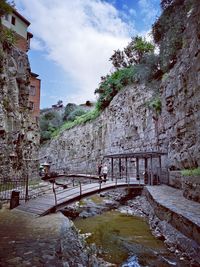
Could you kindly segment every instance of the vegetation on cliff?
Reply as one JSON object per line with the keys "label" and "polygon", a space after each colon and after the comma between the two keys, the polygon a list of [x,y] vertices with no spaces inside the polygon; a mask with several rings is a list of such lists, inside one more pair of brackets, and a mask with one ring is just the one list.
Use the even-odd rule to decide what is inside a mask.
{"label": "vegetation on cliff", "polygon": [[100,111],[104,110],[109,104],[115,95],[125,86],[135,82],[142,81],[140,80],[146,81],[153,78],[153,77],[158,70],[158,63],[156,60],[156,56],[154,53],[155,46],[152,43],[148,42],[142,37],[137,36],[132,38],[131,42],[123,49],[123,51],[118,50],[114,52],[110,59],[114,68],[115,68],[115,72],[111,74],[101,78],[100,87],[94,91],[99,94],[96,107]]}
{"label": "vegetation on cliff", "polygon": [[184,176],[200,176],[200,167],[193,169],[185,169],[181,171],[181,174]]}
{"label": "vegetation on cliff", "polygon": [[0,0],[0,73],[2,73],[3,67],[4,53],[3,51],[7,49],[10,49],[15,42],[14,31],[10,29],[4,28],[1,21],[2,17],[12,12],[14,5],[13,0],[12,2],[5,0]]}

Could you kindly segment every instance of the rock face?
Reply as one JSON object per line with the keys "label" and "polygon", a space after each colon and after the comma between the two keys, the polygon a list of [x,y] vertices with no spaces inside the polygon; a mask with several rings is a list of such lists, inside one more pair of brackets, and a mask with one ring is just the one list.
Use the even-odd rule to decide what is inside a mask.
{"label": "rock face", "polygon": [[0,96],[0,179],[9,180],[15,177],[24,178],[28,171],[31,170],[29,174],[31,177],[35,177],[38,166],[38,161],[29,161],[30,158],[34,159],[38,158],[37,151],[38,150],[39,138],[38,126],[31,120],[29,105],[29,88],[30,68],[27,55],[16,48],[11,49],[7,51],[1,51],[3,58],[3,62],[0,74],[0,85],[1,89]]}
{"label": "rock face", "polygon": [[[47,154],[52,162],[53,168],[67,168],[73,170],[92,170],[96,169],[97,162],[101,159],[103,155],[112,153],[129,152],[152,150],[154,151],[158,149],[168,153],[168,159],[163,158],[163,164],[173,170],[200,165],[200,101],[200,42],[199,38],[200,26],[199,20],[200,8],[198,1],[194,1],[189,7],[185,9],[185,17],[180,19],[184,20],[184,27],[182,31],[183,45],[178,54],[176,62],[173,67],[168,72],[163,75],[163,78],[156,86],[160,93],[162,105],[162,111],[159,116],[155,116],[154,112],[148,108],[147,104],[155,93],[155,89],[141,84],[134,84],[125,88],[114,98],[107,109],[94,121],[85,125],[81,125],[65,131],[58,137],[42,148],[41,154]],[[186,0],[181,4],[188,5],[189,1]],[[170,40],[165,44],[170,46]],[[172,12],[171,16],[178,15]]]}

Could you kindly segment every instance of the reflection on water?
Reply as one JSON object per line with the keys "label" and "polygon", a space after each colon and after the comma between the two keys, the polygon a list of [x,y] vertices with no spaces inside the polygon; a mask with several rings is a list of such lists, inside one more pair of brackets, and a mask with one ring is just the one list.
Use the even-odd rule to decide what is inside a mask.
{"label": "reflection on water", "polygon": [[181,266],[181,267],[185,266],[182,261],[181,264],[174,256],[170,255],[163,243],[163,242],[155,238],[151,233],[148,225],[145,220],[139,217],[126,215],[116,211],[109,211],[97,216],[82,219],[78,218],[74,222],[77,228],[81,230],[81,233],[91,233],[87,239],[88,244],[95,243],[98,250],[98,255],[107,261],[116,264],[116,266],[130,267],[147,266]]}

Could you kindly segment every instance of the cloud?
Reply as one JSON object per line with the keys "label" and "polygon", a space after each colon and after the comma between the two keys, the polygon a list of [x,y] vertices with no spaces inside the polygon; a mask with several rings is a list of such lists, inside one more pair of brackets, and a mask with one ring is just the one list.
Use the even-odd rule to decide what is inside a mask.
{"label": "cloud", "polygon": [[98,0],[75,0],[71,1],[61,0],[16,0],[16,5],[21,7],[21,13],[31,21],[31,29],[35,38],[32,42],[32,48],[46,52],[48,57],[62,67],[73,82],[73,86],[77,91],[70,96],[71,99],[77,98],[75,102],[79,102],[94,98],[94,91],[97,87],[101,76],[107,74],[111,68],[109,59],[115,49],[121,49],[126,46],[134,30],[132,25],[123,21],[118,10],[111,4]]}

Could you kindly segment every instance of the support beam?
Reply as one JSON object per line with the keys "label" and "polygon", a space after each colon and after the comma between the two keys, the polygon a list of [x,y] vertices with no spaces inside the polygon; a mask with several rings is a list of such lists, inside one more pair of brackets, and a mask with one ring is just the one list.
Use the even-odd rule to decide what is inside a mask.
{"label": "support beam", "polygon": [[161,175],[162,167],[161,156],[159,156],[159,178],[158,175],[156,176],[158,177],[157,180],[157,184],[160,184],[161,180]]}
{"label": "support beam", "polygon": [[153,159],[151,155],[150,161],[151,159],[150,163],[151,161],[151,169],[150,173],[151,173],[150,185],[153,185]]}
{"label": "support beam", "polygon": [[114,173],[113,160],[113,158],[111,158],[111,179],[113,182]]}
{"label": "support beam", "polygon": [[119,158],[119,174],[121,180],[121,158]]}
{"label": "support beam", "polygon": [[125,159],[125,167],[126,179],[126,183],[128,180],[128,165],[127,156]]}
{"label": "support beam", "polygon": [[139,180],[140,179],[139,172],[139,159],[137,156],[136,161],[136,179]]}
{"label": "support beam", "polygon": [[143,159],[145,160],[144,165],[145,170],[144,171],[144,184],[149,184],[149,180],[148,167],[148,158]]}

